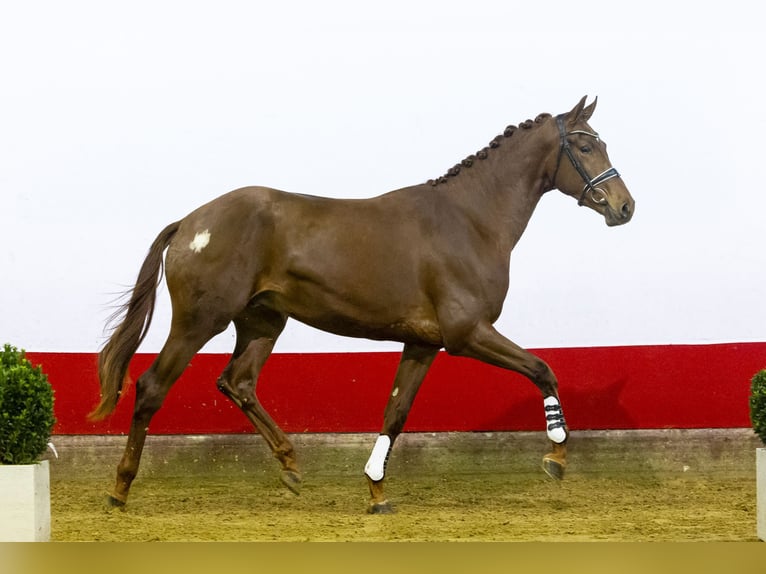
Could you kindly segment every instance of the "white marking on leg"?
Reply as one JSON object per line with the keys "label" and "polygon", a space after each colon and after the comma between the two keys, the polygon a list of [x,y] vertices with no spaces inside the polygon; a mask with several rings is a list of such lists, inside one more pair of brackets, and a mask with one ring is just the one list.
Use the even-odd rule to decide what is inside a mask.
{"label": "white marking on leg", "polygon": [[386,462],[391,445],[391,441],[389,437],[385,435],[380,435],[377,439],[369,459],[365,467],[365,473],[372,481],[379,481],[384,478]]}
{"label": "white marking on leg", "polygon": [[567,435],[567,430],[561,406],[559,400],[553,396],[549,396],[544,399],[544,406],[546,417],[546,429],[549,439],[555,443],[560,444],[566,441]]}
{"label": "white marking on leg", "polygon": [[397,386],[393,391],[391,396],[394,397],[396,397],[397,396],[399,392],[399,388]]}
{"label": "white marking on leg", "polygon": [[209,243],[211,235],[209,231],[206,228],[204,231],[196,233],[193,240],[190,242],[189,247],[192,251],[196,253],[200,253]]}

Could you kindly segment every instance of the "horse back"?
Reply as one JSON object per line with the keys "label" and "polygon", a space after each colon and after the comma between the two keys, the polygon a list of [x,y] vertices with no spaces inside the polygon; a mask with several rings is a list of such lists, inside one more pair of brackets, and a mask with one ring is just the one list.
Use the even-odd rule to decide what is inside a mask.
{"label": "horse back", "polygon": [[438,338],[430,283],[435,234],[432,214],[406,193],[390,194],[368,199],[334,199],[296,194],[263,187],[249,187],[228,193],[194,211],[183,220],[168,250],[166,274],[169,289],[174,299],[186,299],[190,305],[202,296],[218,301],[225,300],[226,312],[234,316],[248,305],[263,304],[318,328],[345,335],[401,339],[415,332],[436,342]]}

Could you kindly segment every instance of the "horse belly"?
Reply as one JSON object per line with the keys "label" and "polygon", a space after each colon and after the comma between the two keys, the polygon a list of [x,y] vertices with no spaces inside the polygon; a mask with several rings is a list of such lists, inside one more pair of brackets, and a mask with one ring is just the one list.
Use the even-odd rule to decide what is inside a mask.
{"label": "horse belly", "polygon": [[368,319],[338,315],[318,317],[307,317],[290,314],[297,320],[318,329],[338,335],[357,338],[386,341],[395,341],[405,343],[415,343],[442,346],[441,332],[435,322],[427,320],[405,319],[388,323],[382,323],[376,318]]}
{"label": "horse belly", "polygon": [[426,302],[417,303],[413,300],[407,304],[387,296],[385,292],[349,290],[332,290],[322,286],[304,283],[295,285],[287,291],[273,297],[273,304],[293,318],[312,327],[338,335],[379,340],[426,343],[437,345],[441,343],[441,334],[433,314]]}

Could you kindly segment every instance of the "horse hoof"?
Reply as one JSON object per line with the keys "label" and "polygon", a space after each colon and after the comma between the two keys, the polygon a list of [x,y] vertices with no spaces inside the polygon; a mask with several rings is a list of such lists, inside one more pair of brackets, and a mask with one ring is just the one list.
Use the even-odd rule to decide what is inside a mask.
{"label": "horse hoof", "polygon": [[301,490],[302,484],[302,479],[300,473],[290,470],[282,470],[280,475],[280,479],[283,484],[292,492],[297,495],[299,495]]}
{"label": "horse hoof", "polygon": [[370,503],[367,509],[367,514],[394,514],[395,510],[393,506],[388,500],[380,503]]}
{"label": "horse hoof", "polygon": [[546,474],[550,477],[557,480],[561,480],[564,478],[565,468],[565,464],[547,456],[543,458],[542,467]]}
{"label": "horse hoof", "polygon": [[126,502],[117,498],[112,495],[107,493],[106,501],[106,506],[107,510],[116,509],[114,508],[125,509]]}

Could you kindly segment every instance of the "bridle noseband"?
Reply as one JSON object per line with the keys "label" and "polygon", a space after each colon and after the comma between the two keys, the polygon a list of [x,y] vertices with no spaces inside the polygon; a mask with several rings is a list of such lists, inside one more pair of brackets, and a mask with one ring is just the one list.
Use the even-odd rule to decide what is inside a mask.
{"label": "bridle noseband", "polygon": [[[620,175],[614,167],[609,168],[593,178],[589,176],[582,165],[574,155],[566,136],[574,134],[580,134],[589,136],[599,141],[599,134],[582,130],[566,131],[564,120],[566,116],[564,113],[556,117],[560,138],[560,146],[556,166],[552,180],[552,187],[555,187],[555,183],[561,161],[562,155],[566,153],[570,161],[585,183],[585,185],[578,200],[578,205],[583,205],[587,191],[590,191],[595,203],[602,204],[606,202],[604,190],[596,187],[598,185],[610,179]],[[598,191],[601,195],[601,199],[596,199],[593,195],[593,191]]]}

